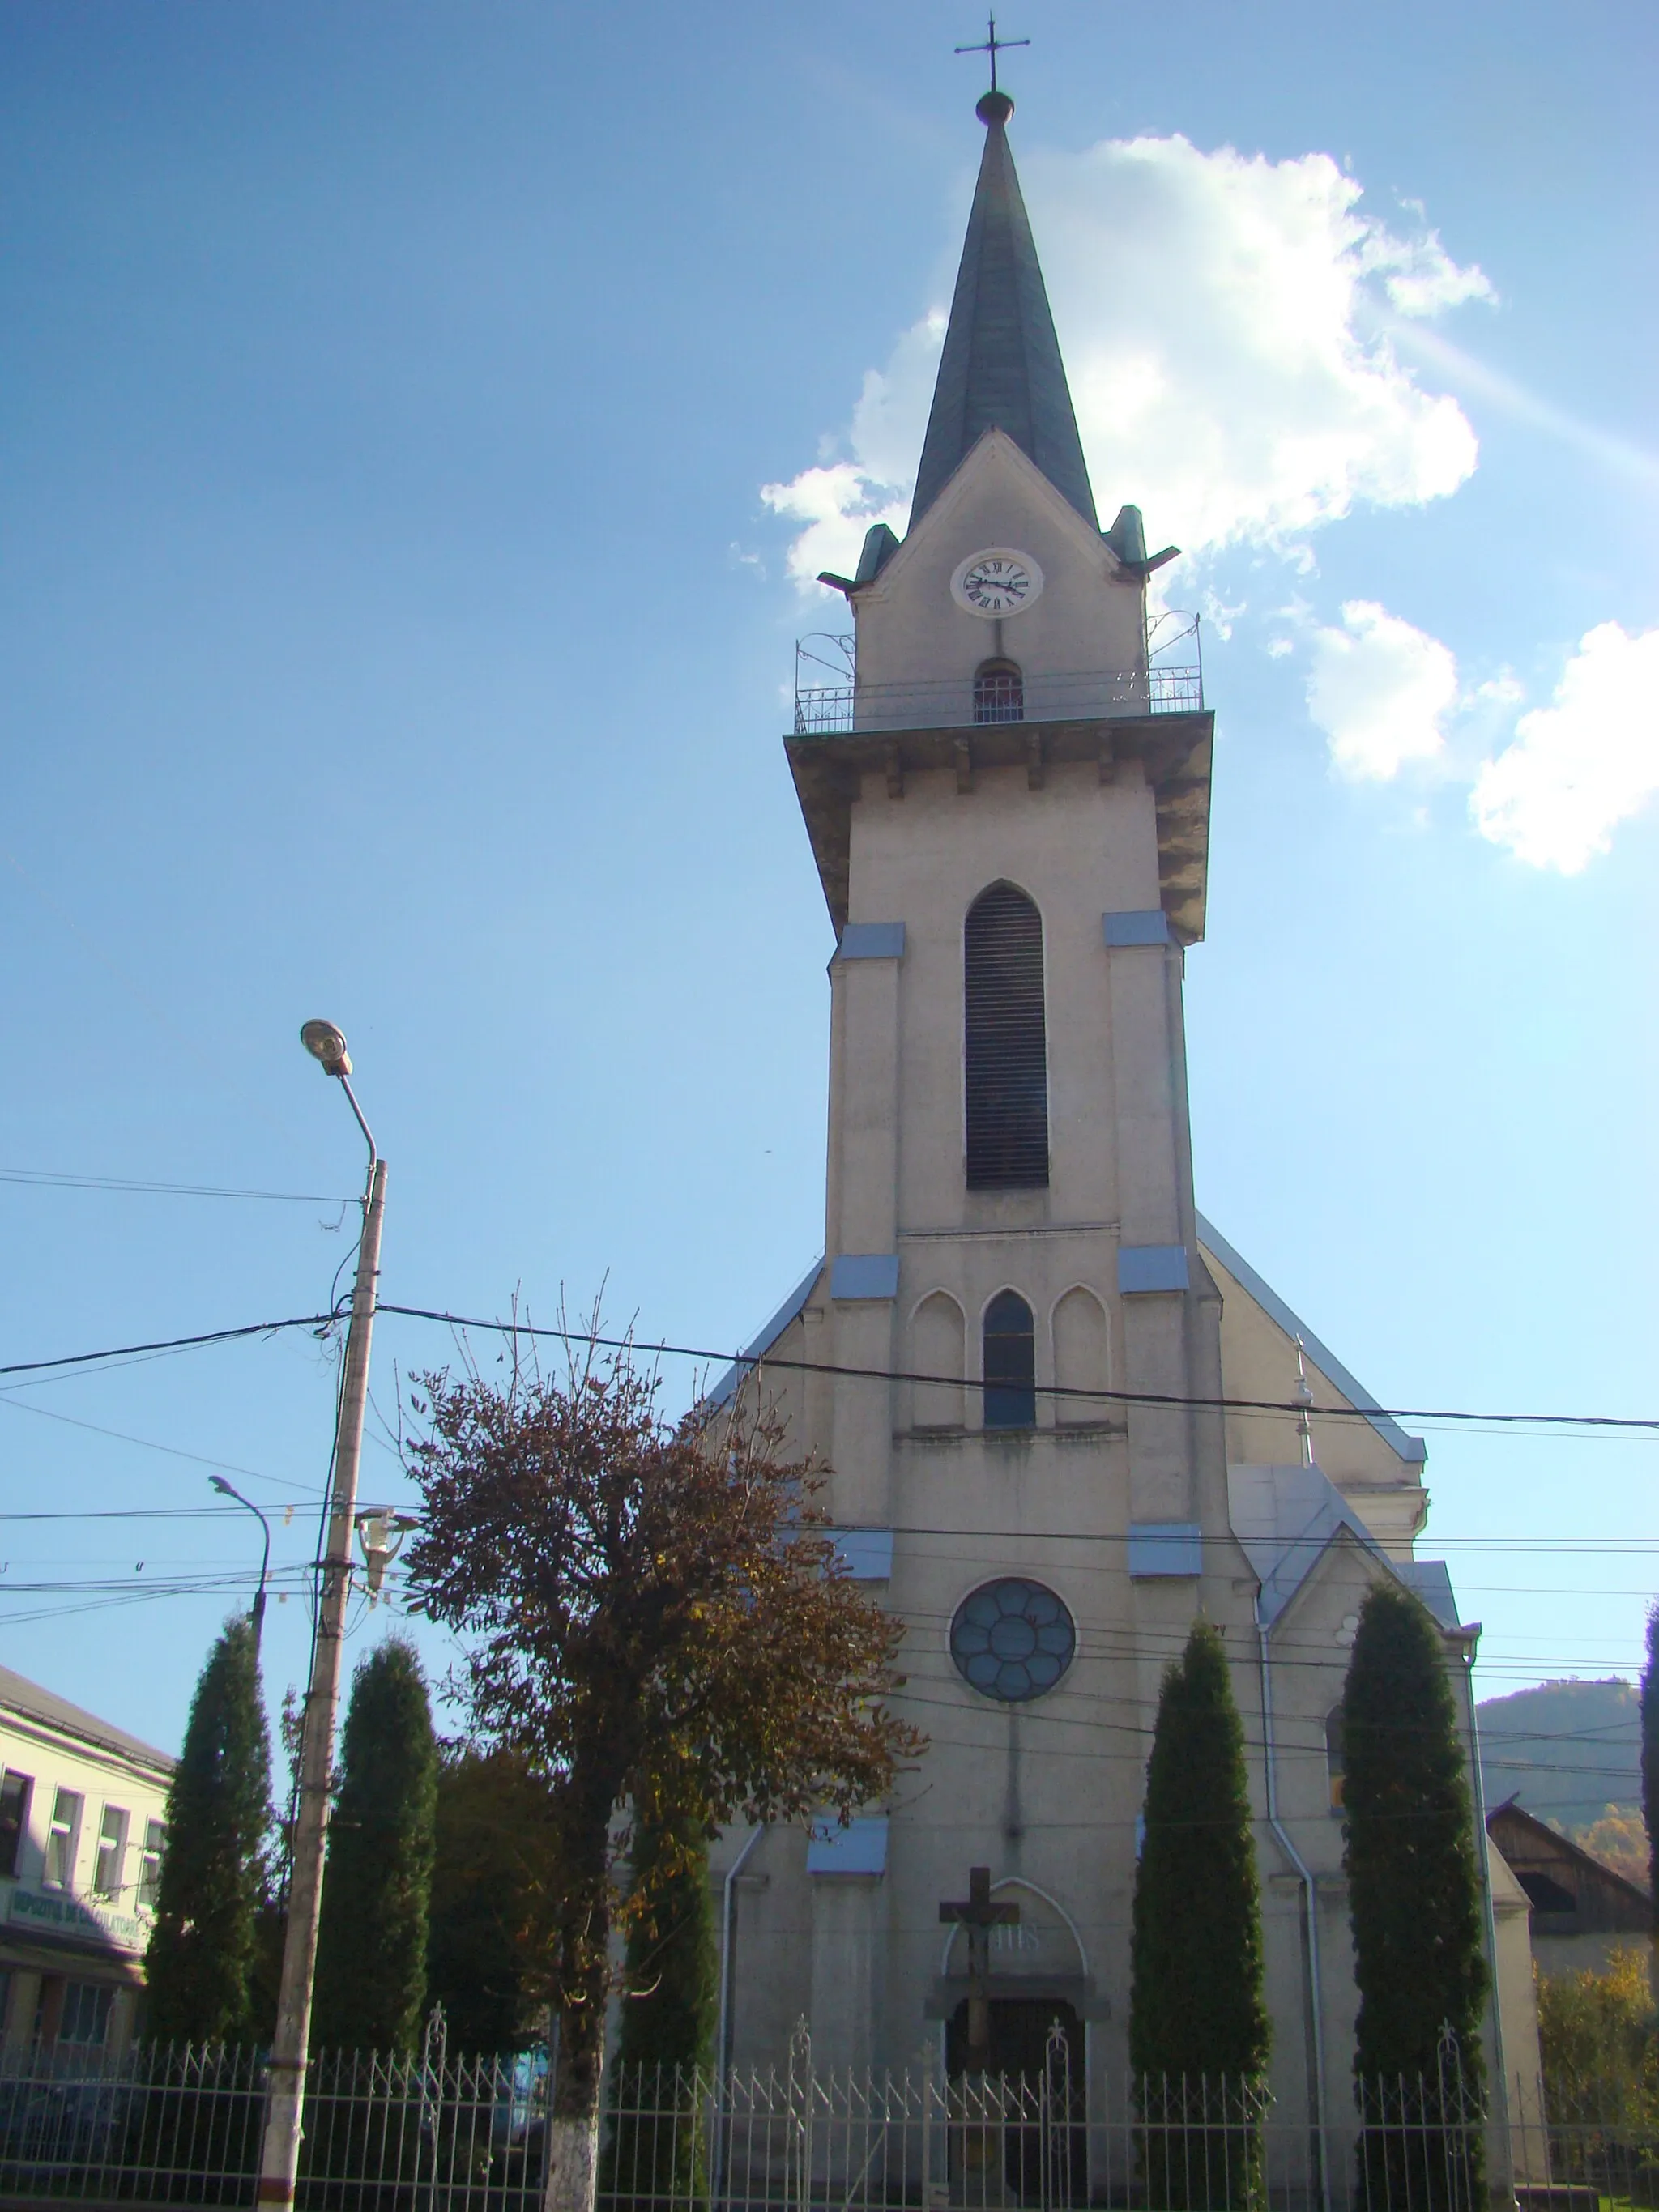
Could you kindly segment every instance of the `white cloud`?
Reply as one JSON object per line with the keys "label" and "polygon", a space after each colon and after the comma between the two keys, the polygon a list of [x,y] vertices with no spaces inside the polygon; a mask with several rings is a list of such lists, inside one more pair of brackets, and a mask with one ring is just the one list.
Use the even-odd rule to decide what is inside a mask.
{"label": "white cloud", "polygon": [[1612,830],[1650,803],[1659,786],[1659,629],[1632,636],[1615,621],[1589,630],[1565,668],[1552,703],[1521,716],[1512,744],[1480,770],[1469,805],[1480,834],[1530,866],[1575,875],[1610,846]]}
{"label": "white cloud", "polygon": [[[1105,516],[1127,500],[1141,506],[1158,543],[1174,538],[1191,554],[1243,542],[1285,551],[1297,535],[1348,514],[1356,504],[1408,505],[1453,492],[1474,469],[1477,441],[1455,398],[1425,391],[1396,355],[1387,325],[1492,294],[1479,269],[1457,265],[1425,224],[1404,238],[1358,208],[1362,188],[1322,153],[1274,162],[1224,147],[1207,155],[1180,136],[1106,142],[1079,155],[1035,155],[1024,165],[1027,191],[1097,498]],[[902,518],[921,447],[945,314],[938,307],[902,336],[884,370],[868,372],[848,436],[852,459],[764,489],[769,504],[807,523],[790,556],[799,578],[852,560],[870,520]]]}
{"label": "white cloud", "polygon": [[1386,781],[1396,775],[1406,763],[1433,759],[1443,750],[1445,720],[1459,702],[1456,659],[1444,644],[1371,601],[1352,600],[1342,605],[1342,629],[1321,627],[1312,634],[1313,668],[1307,684],[1310,716],[1327,735],[1332,762],[1341,774],[1354,781]]}

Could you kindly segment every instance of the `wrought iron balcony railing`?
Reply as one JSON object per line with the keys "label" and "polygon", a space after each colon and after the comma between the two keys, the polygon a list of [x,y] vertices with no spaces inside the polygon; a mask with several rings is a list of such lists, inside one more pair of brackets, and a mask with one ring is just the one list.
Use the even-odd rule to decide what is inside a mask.
{"label": "wrought iron balcony railing", "polygon": [[1203,707],[1202,671],[1194,649],[1194,659],[1175,664],[1156,659],[1149,668],[1050,675],[1026,673],[1015,684],[964,677],[904,684],[813,684],[802,681],[805,655],[798,659],[794,722],[795,734],[859,733],[980,725],[1081,720],[1196,712]]}

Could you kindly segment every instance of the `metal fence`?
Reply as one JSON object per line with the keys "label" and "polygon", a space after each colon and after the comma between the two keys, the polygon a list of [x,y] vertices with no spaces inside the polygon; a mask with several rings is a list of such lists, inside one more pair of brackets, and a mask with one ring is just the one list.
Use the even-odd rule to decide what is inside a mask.
{"label": "metal fence", "polygon": [[1150,666],[1060,675],[1028,674],[1021,680],[1016,705],[1012,693],[1002,697],[992,712],[971,676],[918,683],[820,685],[803,682],[798,668],[793,727],[797,735],[965,727],[990,722],[1083,720],[1199,711],[1203,704],[1202,670],[1195,658],[1178,663],[1154,660]]}
{"label": "metal fence", "polygon": [[[1140,2080],[1110,2095],[1073,2078],[1063,2037],[1035,2075],[946,2077],[938,2053],[914,2069],[848,2072],[815,2067],[808,2039],[799,2035],[780,2066],[708,2074],[611,2069],[606,2086],[599,2212],[937,2212],[1113,2206],[1151,2212],[1475,2212],[1487,2202],[1520,2204],[1523,2212],[1613,2212],[1659,2206],[1659,2116],[1650,2096],[1584,2085],[1570,2099],[1539,2084],[1515,2084],[1503,2118],[1454,2081],[1379,2083],[1322,2136],[1252,2081]],[[267,2086],[263,2053],[138,2045],[117,2058],[61,2046],[9,2053],[0,2063],[0,2200],[179,2207],[252,2205]],[[438,2032],[419,2057],[331,2053],[312,2062],[307,2083],[299,2212],[536,2212],[544,2185],[545,2060],[450,2057]]]}

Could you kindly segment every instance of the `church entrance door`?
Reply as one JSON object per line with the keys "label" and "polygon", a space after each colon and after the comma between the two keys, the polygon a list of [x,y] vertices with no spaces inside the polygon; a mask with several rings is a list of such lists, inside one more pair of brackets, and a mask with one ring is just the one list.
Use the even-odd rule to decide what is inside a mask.
{"label": "church entrance door", "polygon": [[[1001,2161],[1007,2202],[1024,2206],[1065,2207],[1087,2202],[1086,2130],[1085,2121],[1085,2051],[1082,2024],[1073,2005],[1058,1997],[992,1998],[990,2004],[989,2075],[1002,2077],[1008,2087]],[[968,2045],[968,2006],[963,2000],[946,2022],[946,2072],[954,2081],[964,2074]]]}

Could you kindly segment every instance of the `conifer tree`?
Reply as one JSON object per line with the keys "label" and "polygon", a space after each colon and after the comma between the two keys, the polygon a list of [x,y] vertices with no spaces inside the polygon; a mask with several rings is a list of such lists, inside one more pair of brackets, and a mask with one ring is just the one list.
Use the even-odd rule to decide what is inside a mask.
{"label": "conifer tree", "polygon": [[229,1620],[209,1655],[194,1695],[180,1758],[169,1787],[167,1814],[167,1841],[147,1959],[148,2033],[155,2038],[200,2043],[242,2040],[252,2033],[250,2008],[258,1918],[264,1892],[263,1849],[270,1817],[269,1745],[252,1624],[241,1615]]}
{"label": "conifer tree", "polygon": [[1195,1622],[1181,1660],[1169,1667],[1163,1682],[1148,1771],[1143,1840],[1133,1898],[1130,2053],[1136,2075],[1255,2078],[1266,2064],[1270,2032],[1263,1993],[1259,1895],[1241,1727],[1221,1638],[1212,1625]]}
{"label": "conifer tree", "polygon": [[1479,2108],[1485,2070],[1479,2030],[1488,1974],[1482,1939],[1481,1887],[1467,1763],[1440,1632],[1419,1599],[1392,1583],[1372,1589],[1361,1608],[1344,1695],[1346,1855],[1359,2006],[1354,2063],[1358,2100],[1368,2124],[1359,2148],[1361,2201],[1380,2205],[1406,2189],[1433,2206],[1480,2202],[1481,2130],[1466,2123]]}
{"label": "conifer tree", "polygon": [[1158,2207],[1244,2205],[1254,2202],[1260,2185],[1259,2079],[1266,2069],[1271,2033],[1264,1996],[1260,1905],[1241,1723],[1233,1698],[1224,1644],[1213,1625],[1200,1620],[1163,1681],[1148,1770],[1144,1839],[1137,1869],[1133,1911],[1130,2057],[1139,2084],[1142,2158],[1150,2203]]}
{"label": "conifer tree", "polygon": [[434,1851],[437,1763],[426,1684],[413,1646],[392,1637],[365,1657],[356,1671],[342,1741],[342,1758],[322,1899],[312,2029],[312,2048],[413,2052],[419,2038],[425,1996],[428,1912]]}
{"label": "conifer tree", "polygon": [[[694,2076],[711,2061],[716,2021],[718,1971],[705,1822],[696,1812],[653,1789],[636,1794],[617,2075],[619,2109],[614,2117],[606,2186],[618,2203],[700,2205],[707,2199],[707,2178]],[[640,2109],[676,2110],[675,2125],[629,2124],[629,2100]]]}
{"label": "conifer tree", "polygon": [[510,1753],[463,1746],[441,1747],[436,1807],[435,1844],[428,1930],[427,2002],[444,2008],[451,2050],[483,2053],[514,2052],[545,2025],[546,2002],[544,1961],[559,1902],[558,1846],[550,1785]]}
{"label": "conifer tree", "polygon": [[1647,1619],[1647,1655],[1642,1678],[1640,1702],[1642,1732],[1641,1768],[1644,1812],[1648,1841],[1650,1892],[1653,1900],[1655,1938],[1659,1942],[1659,1603],[1650,1607]]}

